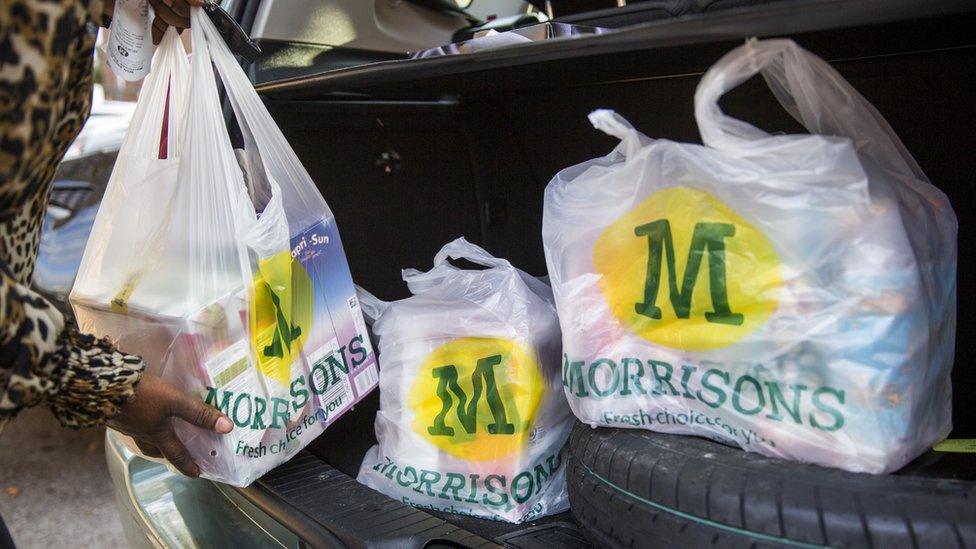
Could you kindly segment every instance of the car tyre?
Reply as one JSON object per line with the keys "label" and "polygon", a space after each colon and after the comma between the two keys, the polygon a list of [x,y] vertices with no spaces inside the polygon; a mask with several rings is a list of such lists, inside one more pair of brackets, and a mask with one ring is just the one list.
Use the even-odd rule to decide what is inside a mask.
{"label": "car tyre", "polygon": [[697,437],[669,435],[640,430],[592,428],[577,422],[568,445],[568,481],[572,512],[591,543],[598,547],[930,547],[976,547],[976,482],[907,476],[858,474],[761,456]]}

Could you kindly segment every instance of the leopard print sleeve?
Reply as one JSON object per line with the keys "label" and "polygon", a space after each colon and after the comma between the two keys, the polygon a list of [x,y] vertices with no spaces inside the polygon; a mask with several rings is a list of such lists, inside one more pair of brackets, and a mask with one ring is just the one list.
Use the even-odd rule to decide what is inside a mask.
{"label": "leopard print sleeve", "polygon": [[143,369],[142,359],[119,352],[107,341],[78,334],[55,307],[29,288],[44,214],[56,167],[89,114],[92,90],[92,57],[95,39],[92,21],[105,11],[101,0],[12,0],[0,2],[0,128],[0,426],[26,406],[48,405],[65,426],[80,427],[102,423],[118,413],[122,404],[131,397]]}
{"label": "leopard print sleeve", "polygon": [[110,342],[78,333],[73,326],[67,326],[60,312],[44,299],[17,282],[3,269],[0,279],[0,310],[4,312],[0,335],[0,422],[5,422],[27,406],[48,405],[63,425],[71,427],[82,427],[100,424],[118,414],[123,404],[133,397],[135,387],[143,370],[143,361],[138,357],[124,354],[115,349]]}
{"label": "leopard print sleeve", "polygon": [[78,333],[72,325],[62,332],[58,342],[58,349],[49,362],[56,365],[55,377],[58,381],[57,389],[48,400],[48,404],[64,426],[81,427],[99,424],[118,415],[122,405],[132,399],[134,391],[144,369],[144,364],[140,357],[119,352],[107,339],[97,339],[92,336]]}

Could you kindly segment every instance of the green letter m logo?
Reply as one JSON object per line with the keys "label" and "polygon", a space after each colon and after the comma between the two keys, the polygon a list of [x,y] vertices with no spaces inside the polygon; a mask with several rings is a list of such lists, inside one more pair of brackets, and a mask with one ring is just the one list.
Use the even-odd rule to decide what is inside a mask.
{"label": "green letter m logo", "polygon": [[453,436],[455,432],[454,428],[446,425],[445,420],[453,404],[452,392],[458,401],[456,411],[459,422],[467,434],[474,434],[477,426],[477,407],[483,391],[494,422],[486,426],[489,434],[501,434],[510,435],[515,433],[515,425],[508,422],[506,410],[495,380],[494,367],[502,361],[501,355],[492,355],[478,360],[476,368],[471,378],[473,393],[470,401],[458,384],[458,373],[455,365],[445,365],[432,370],[432,377],[438,380],[437,395],[441,400],[442,408],[434,420],[434,424],[428,427],[429,434],[433,436]]}
{"label": "green letter m logo", "polygon": [[664,219],[636,227],[634,231],[637,236],[648,238],[649,250],[645,286],[644,301],[635,304],[636,312],[649,318],[661,320],[661,311],[656,302],[661,280],[662,250],[666,255],[670,300],[677,318],[686,319],[690,317],[692,297],[703,258],[707,251],[710,291],[713,311],[704,313],[707,322],[739,326],[743,324],[744,318],[742,314],[732,313],[728,300],[725,259],[725,238],[735,236],[735,226],[727,223],[696,223],[681,286],[678,288],[674,244],[669,220]]}
{"label": "green letter m logo", "polygon": [[276,293],[269,287],[270,296],[274,307],[275,317],[275,329],[272,344],[265,347],[263,351],[265,356],[272,357],[283,358],[285,349],[290,353],[292,342],[301,336],[302,331],[300,327],[290,325],[281,309],[280,299]]}

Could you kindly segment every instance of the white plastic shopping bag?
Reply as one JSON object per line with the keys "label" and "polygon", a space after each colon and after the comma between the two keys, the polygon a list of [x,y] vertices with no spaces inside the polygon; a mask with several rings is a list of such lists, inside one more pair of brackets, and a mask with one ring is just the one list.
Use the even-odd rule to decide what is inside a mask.
{"label": "white plastic shopping bag", "polygon": [[[175,31],[169,31],[159,49],[100,210],[71,296],[81,330],[112,338],[123,350],[143,356],[149,372],[160,375],[189,394],[223,410],[236,424],[232,434],[220,435],[177,421],[176,430],[205,477],[243,487],[297,452],[377,384],[375,362],[332,213],[209,19],[195,7],[191,14],[194,53],[189,68]],[[244,134],[245,150],[233,151],[219,100],[214,66]],[[165,137],[169,153],[160,160],[160,137]]]}
{"label": "white plastic shopping bag", "polygon": [[[573,411],[584,423],[707,436],[760,453],[857,471],[879,473],[898,469],[950,432],[951,386],[955,324],[956,219],[946,196],[932,185],[880,114],[826,63],[788,40],[750,42],[726,55],[703,76],[695,97],[695,114],[705,146],[648,139],[611,111],[596,111],[589,117],[597,128],[622,140],[610,155],[562,171],[546,189],[543,228],[544,246],[564,337],[563,383]],[[724,93],[761,71],[782,106],[808,129],[812,135],[771,135],[722,113],[717,102]]]}
{"label": "white plastic shopping bag", "polygon": [[[429,272],[406,270],[402,274],[414,296],[387,304],[360,290],[366,316],[374,315],[380,353],[380,408],[376,417],[377,444],[366,454],[357,480],[400,501],[418,507],[518,523],[568,509],[565,473],[561,451],[574,421],[559,382],[560,332],[550,289],[546,285],[461,238],[443,246]],[[483,270],[458,269],[447,262],[448,258],[463,259],[487,267]]]}

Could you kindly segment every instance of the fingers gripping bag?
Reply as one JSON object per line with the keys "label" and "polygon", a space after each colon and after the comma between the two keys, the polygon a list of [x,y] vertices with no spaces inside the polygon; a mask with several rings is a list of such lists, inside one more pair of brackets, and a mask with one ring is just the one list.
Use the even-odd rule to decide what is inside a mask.
{"label": "fingers gripping bag", "polygon": [[[143,356],[149,373],[159,375],[187,394],[224,411],[236,425],[230,434],[220,435],[175,419],[173,427],[206,478],[243,487],[295,454],[376,385],[377,369],[332,213],[209,19],[196,8],[191,11],[193,54],[189,67],[175,31],[168,31],[159,49],[97,217],[71,297],[81,330],[114,340],[121,349]],[[243,133],[244,150],[233,150],[221,109],[214,67]]]}
{"label": "fingers gripping bag", "polygon": [[[516,523],[563,511],[569,507],[561,452],[574,421],[559,382],[560,334],[549,286],[461,238],[442,247],[430,272],[402,271],[413,297],[386,304],[367,294],[360,293],[367,316],[373,316],[380,356],[380,407],[376,417],[377,444],[365,455],[357,480],[395,499],[418,507]],[[448,258],[464,259],[487,268],[480,270],[459,269],[448,263]]]}
{"label": "fingers gripping bag", "polygon": [[[610,110],[591,113],[593,125],[622,141],[610,155],[562,171],[548,185],[544,201],[543,241],[563,335],[563,384],[574,413],[586,424],[705,436],[763,454],[861,472],[880,473],[898,469],[949,433],[955,321],[956,219],[946,196],[932,185],[881,115],[824,61],[787,40],[752,41],[726,55],[703,76],[695,96],[695,113],[704,146],[646,138]],[[771,135],[722,113],[717,102],[724,93],[760,72],[783,107],[809,130],[811,135]]]}

